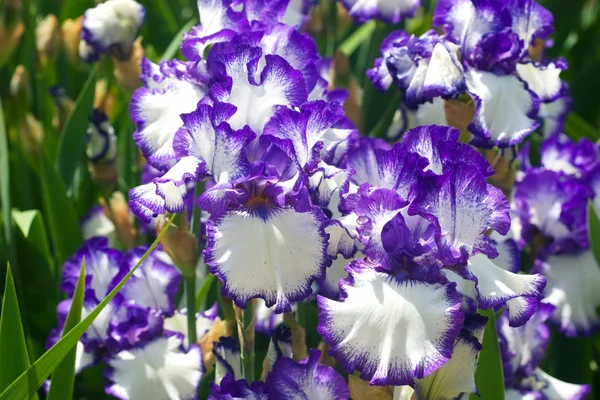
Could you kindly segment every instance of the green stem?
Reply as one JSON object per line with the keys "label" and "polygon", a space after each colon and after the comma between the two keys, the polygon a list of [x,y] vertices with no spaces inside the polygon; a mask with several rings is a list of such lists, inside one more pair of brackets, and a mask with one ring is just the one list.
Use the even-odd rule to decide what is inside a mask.
{"label": "green stem", "polygon": [[239,336],[241,349],[242,367],[242,376],[249,382],[253,382],[255,377],[254,370],[255,353],[254,351],[255,335],[254,304],[252,300],[246,304],[246,308],[241,311],[241,327],[238,319]]}
{"label": "green stem", "polygon": [[327,29],[327,40],[326,55],[328,58],[332,58],[335,52],[336,47],[337,31],[337,1],[329,1],[330,5],[329,5]]}
{"label": "green stem", "polygon": [[184,278],[186,298],[187,314],[188,338],[190,344],[197,342],[196,321],[196,295],[195,291],[196,283],[196,276],[187,276]]}

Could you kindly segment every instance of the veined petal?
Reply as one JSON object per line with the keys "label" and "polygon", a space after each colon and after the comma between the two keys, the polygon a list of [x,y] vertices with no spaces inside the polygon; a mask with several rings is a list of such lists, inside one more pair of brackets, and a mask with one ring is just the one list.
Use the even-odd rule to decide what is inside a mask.
{"label": "veined petal", "polygon": [[576,254],[551,255],[545,260],[537,260],[534,267],[535,271],[543,273],[548,281],[543,302],[553,304],[556,308],[550,321],[559,326],[560,331],[568,336],[573,336],[590,334],[600,326],[600,319],[595,311],[600,304],[600,293],[597,289],[600,284],[600,270],[590,249]]}
{"label": "veined petal", "polygon": [[319,350],[311,349],[309,357],[305,362],[298,362],[288,357],[282,357],[274,364],[273,369],[267,377],[266,384],[269,389],[269,398],[274,399],[289,400],[301,398],[327,400],[340,400],[349,399],[350,394],[345,380],[334,368],[324,365],[318,364],[320,354]]}
{"label": "veined petal", "polygon": [[563,133],[566,117],[570,111],[572,100],[566,92],[563,86],[563,94],[554,101],[549,103],[540,103],[539,117],[542,119],[543,123],[542,129],[545,137],[556,135]]}
{"label": "veined petal", "polygon": [[519,63],[516,67],[517,73],[521,79],[527,83],[529,89],[538,96],[541,101],[546,102],[551,102],[556,100],[563,93],[563,84],[559,76],[562,71],[567,68],[565,60],[558,60],[560,61],[547,63],[546,65],[532,62],[526,63]]}
{"label": "veined petal", "polygon": [[[542,297],[542,293],[546,283],[545,278],[539,274],[532,275],[516,274],[506,270],[498,266],[484,254],[478,254],[469,258],[468,265],[469,272],[476,278],[476,286],[478,294],[478,307],[482,309],[487,309],[497,306],[517,297],[522,297],[538,299]],[[520,315],[519,320],[511,320],[511,326],[516,326],[521,325],[526,322],[535,310],[535,301],[533,310],[529,310],[528,315]]]}
{"label": "veined petal", "polygon": [[519,390],[511,388],[505,388],[505,400],[546,400],[542,393],[538,391],[532,392],[527,392],[523,390]]}
{"label": "veined petal", "polygon": [[188,352],[181,351],[181,338],[174,337],[160,337],[148,343],[143,347],[134,349],[130,351],[121,351],[108,361],[110,369],[106,374],[112,384],[105,389],[107,393],[123,400],[134,399],[153,399],[160,400],[192,398],[196,395],[197,388],[203,373],[202,368],[202,357],[200,349],[197,345],[192,345]]}
{"label": "veined petal", "polygon": [[420,0],[368,0],[364,1],[354,0],[343,0],[342,2],[352,17],[358,22],[364,22],[376,18],[392,24],[398,23],[403,18],[413,16],[420,3]]}
{"label": "veined petal", "polygon": [[133,94],[129,109],[131,117],[136,125],[136,131],[133,138],[151,165],[159,169],[169,168],[173,163],[175,156],[172,144],[176,132],[182,125],[180,115],[196,110],[197,104],[207,93],[206,89],[189,81],[172,77],[167,77],[161,83],[162,88],[150,89],[143,87],[136,90]]}
{"label": "veined petal", "polygon": [[481,344],[478,339],[478,335],[482,335],[486,322],[486,318],[478,319],[472,324],[476,331],[470,331],[467,329],[463,329],[455,342],[452,356],[448,362],[434,372],[422,379],[416,379],[414,387],[417,399],[440,400],[453,400],[459,398],[462,393],[475,393],[477,389],[475,385],[475,371],[477,364],[478,355],[482,348]]}
{"label": "veined petal", "polygon": [[517,33],[519,37],[524,43],[525,50],[531,45],[535,44],[535,39],[546,39],[552,33],[554,22],[551,12],[540,5],[537,1],[523,0],[510,0],[505,2],[512,16],[512,30]]}
{"label": "veined petal", "polygon": [[361,378],[377,385],[393,385],[412,384],[414,379],[420,379],[430,374],[448,361],[452,353],[453,344],[463,324],[463,315],[459,310],[461,301],[454,284],[430,283],[410,280],[400,281],[388,274],[375,271],[374,267],[363,260],[356,260],[346,267],[350,275],[346,280],[340,281],[341,297],[339,302],[318,296],[319,318],[318,331],[331,347],[330,354],[336,358],[347,371],[361,371]]}
{"label": "veined petal", "polygon": [[493,73],[468,69],[466,76],[468,90],[476,105],[475,117],[467,129],[474,134],[473,144],[489,147],[497,146],[506,147],[519,143],[540,125],[535,119],[539,109],[539,101],[535,95],[526,88],[523,82],[513,75],[498,76]]}
{"label": "veined petal", "polygon": [[220,385],[212,384],[211,391],[208,396],[208,400],[268,400],[268,395],[266,385],[262,382],[258,381],[254,382],[250,385],[244,380],[235,381],[231,375],[227,375],[221,380]]}
{"label": "veined petal", "polygon": [[86,241],[83,245],[81,249],[65,262],[61,286],[61,290],[72,296],[76,287],[82,262],[85,262],[86,287],[85,292],[86,299],[93,300],[100,302],[110,290],[110,285],[114,277],[118,274],[122,258],[121,252],[108,247],[108,239],[101,237],[95,237]]}
{"label": "veined petal", "polygon": [[549,375],[538,367],[531,378],[525,380],[523,386],[530,387],[535,390],[539,390],[548,399],[558,399],[583,400],[591,391],[590,385],[571,384],[560,380]]}
{"label": "veined petal", "polygon": [[438,244],[439,255],[450,264],[454,264],[458,259],[466,260],[467,255],[474,251],[486,254],[493,257],[497,256],[497,252],[485,236],[487,229],[492,228],[502,234],[506,234],[510,227],[509,205],[502,191],[486,183],[484,176],[476,169],[467,164],[458,164],[442,175],[427,177],[423,180],[417,196],[408,209],[408,215],[420,215],[432,222],[436,229],[436,240]]}
{"label": "veined petal", "polygon": [[289,157],[295,159],[301,168],[314,169],[320,157],[320,151],[323,145],[322,138],[326,131],[343,118],[344,114],[343,108],[337,104],[320,101],[303,104],[298,111],[285,107],[279,108],[264,128],[263,134],[272,136],[274,143],[285,151]]}
{"label": "veined petal", "polygon": [[376,186],[379,181],[379,174],[377,160],[375,153],[376,149],[390,150],[391,146],[383,140],[377,138],[361,137],[357,146],[349,151],[347,163],[349,167],[355,170],[355,173],[352,179],[355,184],[360,185],[367,183]]}
{"label": "veined petal", "polygon": [[338,300],[340,295],[339,282],[342,279],[347,278],[348,274],[344,268],[354,260],[364,258],[364,255],[358,250],[354,255],[347,258],[345,256],[339,255],[334,260],[331,265],[327,270],[325,279],[320,284],[318,294],[333,300]]}
{"label": "veined petal", "polygon": [[220,218],[209,220],[207,227],[208,242],[204,254],[206,264],[210,266],[211,272],[224,282],[223,293],[231,297],[239,307],[244,307],[248,300],[258,297],[264,299],[267,306],[276,306],[276,312],[290,312],[292,302],[306,298],[311,293],[311,284],[316,280],[320,280],[324,277],[325,269],[331,261],[327,254],[327,236],[323,229],[324,215],[316,208],[309,212],[299,213],[290,208],[278,208],[267,205],[260,205],[255,208],[232,211]]}

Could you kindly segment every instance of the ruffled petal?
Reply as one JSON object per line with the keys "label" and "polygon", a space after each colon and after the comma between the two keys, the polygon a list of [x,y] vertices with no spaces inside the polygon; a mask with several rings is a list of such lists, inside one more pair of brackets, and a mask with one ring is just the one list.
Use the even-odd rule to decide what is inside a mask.
{"label": "ruffled petal", "polygon": [[343,0],[342,3],[346,8],[352,17],[358,22],[364,22],[376,18],[388,23],[395,24],[399,22],[403,18],[413,16],[420,3],[420,0],[369,0],[365,1],[351,0]]}
{"label": "ruffled petal", "polygon": [[106,237],[108,240],[108,246],[113,248],[117,246],[118,242],[116,228],[114,224],[106,215],[104,211],[104,207],[100,205],[91,208],[80,221],[80,227],[83,239],[86,240],[96,236]]}
{"label": "ruffled petal", "polygon": [[136,143],[140,148],[150,164],[159,169],[169,168],[173,163],[175,156],[172,144],[176,132],[182,124],[180,115],[196,110],[197,104],[207,94],[206,89],[189,81],[172,77],[167,77],[161,83],[161,88],[151,89],[143,87],[136,90],[130,103],[130,115],[136,126],[136,131],[133,136]]}
{"label": "ruffled petal", "polygon": [[512,29],[517,33],[519,37],[524,43],[526,49],[531,45],[535,45],[535,39],[546,39],[552,33],[554,22],[551,12],[540,5],[537,1],[523,0],[510,0],[505,2],[512,16]]}
{"label": "ruffled petal", "polygon": [[550,332],[548,328],[545,324],[546,320],[550,318],[556,307],[549,304],[540,304],[533,316],[522,326],[515,328],[509,324],[509,319],[504,312],[497,320],[497,326],[499,338],[501,346],[504,368],[505,381],[511,381],[517,377],[522,376],[530,376],[535,370],[540,361],[544,358],[550,338]]}
{"label": "ruffled petal", "polygon": [[414,384],[416,398],[420,399],[437,400],[453,400],[459,398],[462,393],[475,393],[477,389],[475,385],[475,371],[477,364],[478,355],[482,348],[477,336],[482,336],[486,321],[483,317],[472,324],[472,330],[467,329],[463,329],[455,342],[452,356],[449,361],[433,373],[422,379],[416,379]]}
{"label": "ruffled petal", "polygon": [[563,83],[558,75],[567,67],[563,60],[558,61],[542,64],[532,62],[526,63],[519,63],[516,67],[517,73],[522,80],[527,84],[529,89],[538,96],[539,99],[544,102],[551,102],[556,100],[563,93]]}
{"label": "ruffled petal", "polygon": [[[546,283],[546,279],[541,274],[529,275],[512,273],[498,266],[486,256],[482,254],[477,254],[469,259],[468,264],[469,271],[475,278],[477,282],[476,286],[478,294],[478,307],[482,309],[488,309],[502,304],[512,299],[520,297],[538,299],[542,297],[542,293]],[[511,319],[511,326],[516,326],[521,325],[526,322],[535,310],[535,305],[538,301],[533,301],[533,309],[523,315],[519,312],[519,320]]]}
{"label": "ruffled petal", "polygon": [[[167,315],[172,315],[175,308],[175,297],[181,282],[181,272],[172,264],[164,262],[157,257],[156,254],[151,254],[137,269],[132,276],[123,287],[122,292],[125,298],[129,301],[142,307],[155,309],[161,311]],[[144,245],[131,250],[126,254],[120,276],[115,279],[116,283],[135,266],[140,260],[147,249]]]}
{"label": "ruffled petal", "polygon": [[192,398],[196,395],[197,388],[203,373],[202,368],[202,357],[200,349],[197,345],[192,345],[188,352],[181,351],[181,339],[174,336],[168,338],[164,337],[158,338],[148,343],[144,347],[118,353],[108,361],[110,369],[106,374],[111,383],[106,389],[107,393],[123,400],[134,399],[153,399],[160,400]]}
{"label": "ruffled petal", "polygon": [[324,214],[317,209],[304,213],[295,212],[292,208],[277,208],[267,205],[260,205],[252,209],[232,211],[220,218],[209,220],[207,227],[208,242],[204,254],[206,264],[210,266],[211,272],[224,282],[223,293],[232,298],[238,307],[244,307],[248,300],[258,297],[264,299],[268,307],[276,305],[276,312],[290,312],[292,302],[306,298],[311,293],[311,284],[316,280],[320,280],[324,277],[325,269],[331,261],[327,254],[327,236],[323,229]]}
{"label": "ruffled petal", "polygon": [[95,301],[99,303],[104,298],[111,288],[110,285],[114,277],[118,274],[122,258],[122,254],[117,250],[108,247],[108,239],[101,237],[95,237],[88,240],[83,244],[82,248],[66,261],[63,270],[63,275],[61,285],[61,290],[69,296],[73,296],[79,275],[82,262],[85,262],[86,287],[85,292],[86,299]]}
{"label": "ruffled petal", "polygon": [[[171,317],[164,318],[164,331],[173,332],[183,335],[183,346],[187,349],[189,345],[187,317],[187,310],[176,311]],[[216,304],[205,312],[196,314],[196,333],[198,338],[202,338],[210,329],[216,320],[217,314],[217,304]]]}
{"label": "ruffled petal", "polygon": [[208,396],[208,400],[268,400],[268,395],[266,385],[261,381],[253,382],[250,386],[246,380],[235,381],[231,375],[227,375],[221,380],[220,385],[212,384],[211,391]]}
{"label": "ruffled petal", "polygon": [[377,271],[365,261],[357,260],[345,268],[351,275],[345,280],[340,281],[341,297],[339,302],[318,296],[319,318],[318,331],[331,347],[329,353],[336,358],[347,371],[361,371],[361,378],[377,385],[393,385],[412,384],[414,379],[420,379],[430,374],[448,361],[452,353],[453,345],[463,323],[463,314],[459,311],[461,300],[453,284],[431,283],[410,280],[398,281],[393,276]]}
{"label": "ruffled petal", "polygon": [[280,107],[264,128],[263,135],[271,135],[274,143],[287,153],[289,157],[295,159],[300,167],[309,170],[314,169],[320,158],[320,151],[323,145],[322,138],[326,131],[343,118],[344,114],[343,108],[337,104],[320,101],[303,104],[298,111],[288,108]]}
{"label": "ruffled petal", "polygon": [[568,336],[573,336],[591,334],[600,326],[600,319],[595,311],[600,304],[600,293],[597,289],[600,284],[600,270],[590,249],[576,254],[550,255],[547,260],[537,260],[534,267],[535,271],[543,273],[548,283],[545,290],[545,296],[544,302],[554,305],[556,309],[552,316],[551,321],[558,326],[561,332]]}
{"label": "ruffled petal", "polygon": [[491,147],[495,146],[506,147],[519,143],[540,125],[535,119],[539,109],[539,101],[516,76],[510,75],[497,76],[493,73],[468,69],[466,76],[466,80],[469,93],[475,101],[476,107],[475,116],[468,128],[474,135],[472,143],[481,146]]}
{"label": "ruffled petal", "polygon": [[534,372],[534,376],[524,382],[524,386],[529,386],[538,390],[548,399],[557,399],[584,400],[591,391],[590,385],[571,384],[560,380],[549,375],[538,367]]}
{"label": "ruffled petal", "polygon": [[282,357],[274,364],[273,369],[267,377],[266,384],[268,387],[270,399],[293,400],[291,399],[305,398],[325,400],[340,400],[349,399],[350,395],[346,381],[334,368],[319,364],[320,350],[311,349],[309,357],[305,362],[297,362],[290,358],[286,357]]}
{"label": "ruffled petal", "polygon": [[129,202],[131,210],[136,216],[148,224],[157,216],[168,212],[175,213],[181,212],[185,207],[185,198],[188,192],[186,183],[192,181],[198,181],[204,174],[205,166],[203,161],[192,156],[188,156],[181,159],[160,178],[156,178],[150,183],[138,186],[129,191]]}

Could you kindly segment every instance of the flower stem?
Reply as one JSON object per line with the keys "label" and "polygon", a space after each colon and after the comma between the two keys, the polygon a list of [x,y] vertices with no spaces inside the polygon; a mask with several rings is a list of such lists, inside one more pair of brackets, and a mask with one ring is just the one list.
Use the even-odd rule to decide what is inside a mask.
{"label": "flower stem", "polygon": [[195,291],[196,283],[196,276],[186,276],[184,279],[186,296],[187,316],[188,335],[189,343],[192,344],[197,342],[196,321],[196,289]]}
{"label": "flower stem", "polygon": [[254,368],[255,352],[254,354],[255,333],[254,302],[251,300],[246,304],[246,308],[242,310],[236,307],[236,316],[238,327],[238,334],[241,348],[242,368],[242,376],[249,382],[253,382],[255,377]]}
{"label": "flower stem", "polygon": [[306,304],[302,301],[300,301],[296,303],[296,319],[299,325],[306,329]]}

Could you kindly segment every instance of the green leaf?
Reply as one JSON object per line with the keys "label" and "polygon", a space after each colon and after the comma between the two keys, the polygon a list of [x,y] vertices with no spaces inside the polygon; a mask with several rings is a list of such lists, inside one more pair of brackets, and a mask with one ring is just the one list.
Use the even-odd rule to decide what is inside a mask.
{"label": "green leaf", "polygon": [[11,219],[11,207],[10,184],[10,152],[8,146],[8,140],[1,99],[0,98],[0,201],[2,205],[2,215],[4,223],[4,235],[7,248],[7,253],[14,266],[14,254],[13,233]]}
{"label": "green leaf", "polygon": [[37,251],[49,261],[52,261],[52,256],[47,235],[42,216],[39,210],[33,210],[23,211],[13,210],[12,213],[13,220],[23,236]]}
{"label": "green leaf", "polygon": [[[30,367],[27,346],[20,314],[18,301],[10,265],[8,265],[6,277],[4,294],[0,318],[0,390],[5,390],[10,384],[15,379]],[[13,398],[21,398],[19,399],[37,397],[34,390],[25,396]]]}
{"label": "green leaf", "polygon": [[479,355],[478,364],[475,374],[476,385],[479,391],[479,397],[473,394],[469,395],[471,400],[479,399],[484,400],[504,400],[504,380],[502,363],[496,326],[496,317],[493,309],[487,310],[480,310],[479,313],[488,318],[482,343],[483,348]]}
{"label": "green leaf", "polygon": [[97,64],[91,71],[85,84],[77,99],[73,110],[67,119],[59,140],[56,164],[57,169],[67,189],[70,189],[73,185],[73,181],[76,170],[79,165],[85,150],[85,140],[88,124],[88,119],[92,112],[95,93],[95,87],[97,71]]}
{"label": "green leaf", "polygon": [[587,209],[587,222],[588,236],[591,248],[597,263],[600,265],[600,220],[597,214],[592,200],[589,199]]}
{"label": "green leaf", "polygon": [[24,324],[28,327],[28,334],[31,339],[35,339],[41,347],[39,353],[32,354],[33,360],[43,352],[43,345],[49,331],[56,326],[56,314],[55,310],[60,298],[58,287],[58,278],[48,236],[42,215],[39,210],[18,211],[13,209],[12,214],[17,232],[15,239],[16,254],[18,254],[19,268],[16,272],[19,276],[23,295],[21,299],[21,303],[25,320]]}
{"label": "green leaf", "polygon": [[0,400],[9,400],[26,398],[35,392],[43,383],[48,376],[54,372],[57,367],[66,356],[76,345],[80,338],[90,326],[94,320],[106,306],[116,295],[150,254],[156,247],[169,228],[173,220],[174,216],[172,216],[156,239],[133,268],[129,272],[94,310],[85,318],[66,334],[51,348],[45,353],[30,367],[15,380],[0,396]]}
{"label": "green leaf", "polygon": [[565,134],[573,140],[577,141],[583,137],[584,137],[594,142],[598,141],[600,138],[600,132],[586,121],[582,118],[576,114],[572,112],[567,117],[565,123]]}
{"label": "green leaf", "polygon": [[198,23],[198,20],[195,18],[193,18],[187,22],[174,37],[161,57],[161,61],[170,60],[175,57],[180,47],[181,41],[182,43],[184,33],[187,33],[192,27]]}
{"label": "green leaf", "polygon": [[75,211],[75,207],[67,195],[65,186],[62,180],[48,160],[44,152],[40,152],[42,192],[43,211],[48,225],[50,235],[54,248],[58,268],[62,268],[63,263],[82,245],[82,239],[79,227],[79,223]]}
{"label": "green leaf", "polygon": [[363,42],[371,40],[374,31],[376,27],[376,22],[372,20],[362,25],[340,44],[338,50],[342,52],[347,58],[354,53]]}
{"label": "green leaf", "polygon": [[[50,400],[72,399],[75,377],[75,364],[77,347],[75,345],[68,353],[55,369],[52,375],[51,383],[47,399]],[[75,327],[81,321],[81,313],[84,301],[85,287],[85,260],[82,260],[79,276],[72,300],[70,309],[63,328],[63,335]]]}
{"label": "green leaf", "polygon": [[201,310],[203,305],[206,303],[206,299],[207,297],[215,277],[213,274],[208,273],[205,278],[196,296],[196,309]]}

